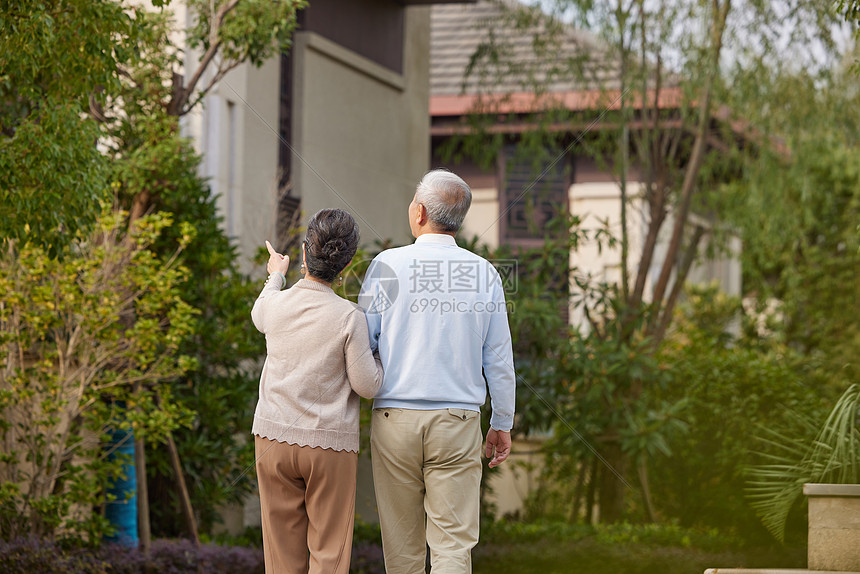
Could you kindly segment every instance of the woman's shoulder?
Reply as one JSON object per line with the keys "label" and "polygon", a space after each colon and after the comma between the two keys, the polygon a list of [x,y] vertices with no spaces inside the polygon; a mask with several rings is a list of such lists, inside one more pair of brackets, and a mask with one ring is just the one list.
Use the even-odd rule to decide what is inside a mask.
{"label": "woman's shoulder", "polygon": [[362,307],[355,303],[346,299],[341,299],[342,303],[341,304],[344,313],[349,317],[359,314],[363,320],[364,317],[364,311]]}
{"label": "woman's shoulder", "polygon": [[342,313],[343,321],[343,326],[359,323],[364,326],[366,321],[364,309],[357,304],[344,298],[339,298],[340,302],[338,305],[338,312]]}

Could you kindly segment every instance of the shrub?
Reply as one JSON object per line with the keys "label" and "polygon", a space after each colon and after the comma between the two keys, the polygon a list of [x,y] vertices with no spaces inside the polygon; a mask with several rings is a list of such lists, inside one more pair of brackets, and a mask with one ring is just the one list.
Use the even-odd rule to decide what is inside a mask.
{"label": "shrub", "polygon": [[360,542],[353,545],[350,569],[350,574],[385,574],[382,549],[380,545],[370,542]]}
{"label": "shrub", "polygon": [[16,538],[10,542],[0,540],[0,571],[9,574],[29,574],[41,572],[51,572],[57,574],[70,574],[107,572],[95,557],[84,552],[64,552],[55,542],[41,540],[35,537]]}
{"label": "shrub", "polygon": [[0,290],[3,294],[0,309],[0,438],[6,447],[0,458],[0,536],[10,539],[27,534],[49,537],[58,529],[94,541],[109,529],[100,513],[92,510],[105,502],[107,485],[122,472],[122,459],[104,459],[101,448],[111,430],[134,428],[135,435],[156,443],[162,435],[187,422],[187,411],[174,403],[165,380],[182,375],[195,361],[180,352],[179,345],[193,330],[196,311],[178,297],[187,273],[175,258],[193,236],[193,229],[184,224],[184,239],[172,244],[173,254],[161,256],[153,251],[153,243],[174,220],[161,212],[139,219],[130,231],[126,229],[125,214],[105,205],[101,219],[89,235],[77,237],[61,262],[51,257],[47,250],[30,245],[8,245],[0,254]]}
{"label": "shrub", "polygon": [[356,516],[354,526],[353,543],[357,544],[361,542],[378,545],[378,546],[382,544],[381,530],[379,523],[371,523],[363,521],[359,516]]}
{"label": "shrub", "polygon": [[[736,313],[740,304],[725,299],[713,289],[690,289],[687,302],[680,306],[676,330],[665,340],[659,359],[671,370],[672,376],[665,395],[672,401],[684,400],[687,404],[680,416],[687,424],[688,432],[671,436],[668,445],[672,456],[658,457],[651,468],[654,500],[664,518],[676,519],[684,527],[717,528],[723,532],[740,535],[751,544],[771,544],[770,537],[758,521],[745,496],[745,469],[754,459],[754,451],[758,446],[752,439],[761,427],[791,434],[797,425],[798,413],[808,416],[820,411],[823,402],[820,392],[801,377],[793,366],[795,355],[788,349],[776,344],[772,348],[752,346],[743,338],[735,339],[723,330]],[[805,525],[798,523],[792,526],[792,543],[802,544],[806,536]]]}
{"label": "shrub", "polygon": [[263,552],[258,549],[204,544],[197,547],[189,540],[157,540],[153,542],[150,558],[145,557],[138,549],[109,544],[96,549],[76,547],[64,548],[54,541],[28,537],[16,539],[10,542],[0,541],[0,571],[9,574],[30,574],[40,572],[49,572],[61,574],[140,574],[156,571],[160,574],[196,574],[199,570],[215,574],[251,574],[264,572]]}

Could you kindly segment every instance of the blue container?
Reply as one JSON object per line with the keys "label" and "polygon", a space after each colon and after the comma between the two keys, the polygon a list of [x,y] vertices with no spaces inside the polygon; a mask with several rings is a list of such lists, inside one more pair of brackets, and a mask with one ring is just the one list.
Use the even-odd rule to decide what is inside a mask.
{"label": "blue container", "polygon": [[105,514],[107,519],[116,531],[114,535],[105,537],[105,541],[112,542],[131,547],[139,546],[138,529],[137,493],[136,474],[134,461],[135,447],[133,430],[123,431],[118,430],[111,433],[112,441],[109,447],[108,460],[114,460],[121,456],[126,460],[123,466],[123,476],[117,479],[108,489],[108,494],[114,496],[114,500],[106,502]]}

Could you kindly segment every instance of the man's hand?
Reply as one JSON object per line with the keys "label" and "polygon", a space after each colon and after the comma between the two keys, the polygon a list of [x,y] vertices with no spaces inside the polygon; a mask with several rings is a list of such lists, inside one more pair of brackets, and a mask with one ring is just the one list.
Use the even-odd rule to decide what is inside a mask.
{"label": "man's hand", "polygon": [[270,256],[267,265],[267,273],[280,272],[285,277],[289,266],[290,257],[282,255],[276,252],[270,242],[266,240],[266,246]]}
{"label": "man's hand", "polygon": [[509,431],[502,431],[491,428],[487,431],[485,452],[486,458],[490,458],[489,467],[493,468],[499,465],[506,460],[510,453],[511,449],[511,436]]}

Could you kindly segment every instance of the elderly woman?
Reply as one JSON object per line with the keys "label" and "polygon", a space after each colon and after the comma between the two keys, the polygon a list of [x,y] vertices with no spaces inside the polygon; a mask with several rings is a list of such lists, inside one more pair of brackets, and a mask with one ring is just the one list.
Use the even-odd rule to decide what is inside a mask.
{"label": "elderly woman", "polygon": [[364,313],[360,307],[336,295],[330,285],[352,259],[357,250],[359,230],[351,215],[339,209],[321,210],[310,220],[302,250],[304,278],[284,291],[289,258],[276,253],[267,241],[270,257],[266,268],[270,274],[251,312],[254,325],[266,336],[267,356],[261,376],[259,396],[252,431],[255,436],[256,464],[261,503],[266,573],[303,573],[348,574],[353,530],[359,438],[359,395],[371,399],[382,385],[382,365],[371,352]]}

